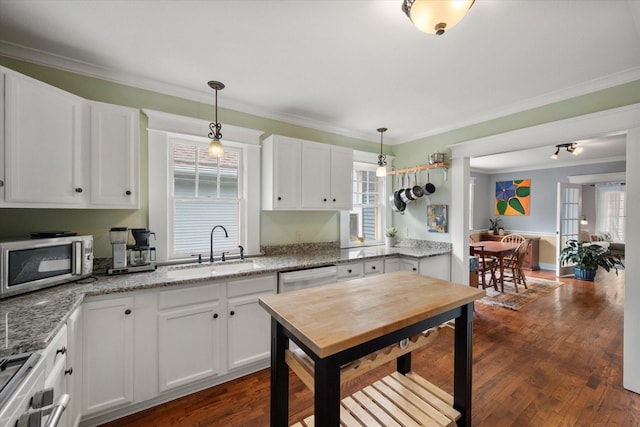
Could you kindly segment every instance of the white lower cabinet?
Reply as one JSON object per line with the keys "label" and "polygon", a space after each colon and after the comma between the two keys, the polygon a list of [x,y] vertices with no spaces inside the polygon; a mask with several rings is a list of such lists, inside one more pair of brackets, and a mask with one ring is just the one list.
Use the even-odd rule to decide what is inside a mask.
{"label": "white lower cabinet", "polygon": [[435,256],[421,258],[419,264],[419,273],[422,275],[433,277],[440,279],[449,281],[451,277],[451,254],[444,254]]}
{"label": "white lower cabinet", "polygon": [[83,415],[116,408],[133,402],[134,323],[134,296],[119,297],[89,301],[84,304],[82,344],[83,351],[82,388],[82,411]]}
{"label": "white lower cabinet", "polygon": [[220,353],[221,331],[223,320],[220,301],[222,284],[208,284],[203,286],[199,286],[160,292],[158,320],[159,388],[161,392],[218,374],[220,369]]}
{"label": "white lower cabinet", "polygon": [[410,271],[419,272],[419,261],[414,259],[410,259],[402,257],[397,257],[395,258],[385,259],[384,268],[385,273],[397,271]]}
{"label": "white lower cabinet", "polygon": [[270,330],[271,320],[269,314],[259,305],[258,298],[276,293],[277,280],[275,275],[232,281],[227,284],[227,311],[229,315],[227,325],[227,366],[230,371],[270,357]]}

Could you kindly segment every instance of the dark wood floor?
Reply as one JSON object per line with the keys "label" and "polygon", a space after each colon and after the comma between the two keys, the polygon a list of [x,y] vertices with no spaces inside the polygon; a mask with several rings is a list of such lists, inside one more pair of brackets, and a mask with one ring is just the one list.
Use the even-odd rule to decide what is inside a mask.
{"label": "dark wood floor", "polygon": [[[617,276],[600,269],[595,283],[562,278],[564,285],[517,311],[477,304],[474,318],[473,425],[477,427],[522,426],[640,426],[640,396],[622,388],[624,272]],[[264,370],[254,374],[107,424],[111,427],[138,426],[269,426],[269,370]],[[452,392],[452,360],[453,338],[444,335],[434,344],[414,353],[412,366],[415,371],[447,391]],[[291,378],[290,419],[292,423],[312,413],[312,395],[293,374]],[[348,394],[393,370],[393,365],[386,365],[345,385],[343,393]],[[554,280],[552,272],[537,272],[530,275]]]}

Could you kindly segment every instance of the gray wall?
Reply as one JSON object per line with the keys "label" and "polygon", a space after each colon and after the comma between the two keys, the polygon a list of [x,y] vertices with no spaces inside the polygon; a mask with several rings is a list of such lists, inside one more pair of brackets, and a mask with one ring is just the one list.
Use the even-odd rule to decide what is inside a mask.
{"label": "gray wall", "polygon": [[[571,167],[489,174],[472,173],[472,176],[476,176],[476,183],[474,229],[487,229],[489,225],[489,218],[494,218],[495,182],[519,179],[531,178],[531,207],[529,216],[502,216],[502,226],[507,230],[551,234],[555,234],[556,222],[557,182],[569,182],[568,176],[577,175],[622,172],[626,172],[626,165],[624,161],[576,166]],[[595,202],[591,202],[590,211],[588,215],[589,227],[593,228],[595,220]]]}

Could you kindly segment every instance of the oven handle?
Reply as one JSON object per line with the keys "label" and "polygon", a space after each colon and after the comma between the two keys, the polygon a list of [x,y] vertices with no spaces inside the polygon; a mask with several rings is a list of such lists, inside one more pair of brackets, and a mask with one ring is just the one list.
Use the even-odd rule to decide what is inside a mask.
{"label": "oven handle", "polygon": [[56,427],[64,411],[68,405],[70,400],[69,394],[63,394],[58,400],[56,404],[52,407],[52,411],[45,426],[46,427]]}

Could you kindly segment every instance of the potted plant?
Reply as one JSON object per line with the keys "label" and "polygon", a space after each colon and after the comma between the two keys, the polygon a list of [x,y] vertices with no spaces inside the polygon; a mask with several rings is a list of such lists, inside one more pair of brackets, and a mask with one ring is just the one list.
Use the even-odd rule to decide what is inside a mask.
{"label": "potted plant", "polygon": [[499,231],[498,230],[503,227],[501,225],[501,220],[500,216],[498,216],[494,219],[489,218],[490,223],[490,227],[489,229],[493,231],[493,234],[497,235]]}
{"label": "potted plant", "polygon": [[575,240],[569,240],[566,247],[562,249],[559,259],[563,264],[571,263],[575,264],[574,269],[575,279],[593,281],[598,268],[602,267],[608,272],[613,268],[618,275],[618,266],[624,267],[624,265],[619,257],[610,255],[606,249],[601,246],[593,244],[582,244]]}
{"label": "potted plant", "polygon": [[398,230],[397,227],[393,226],[394,227],[385,228],[385,243],[387,247],[393,247],[396,243],[396,235]]}

